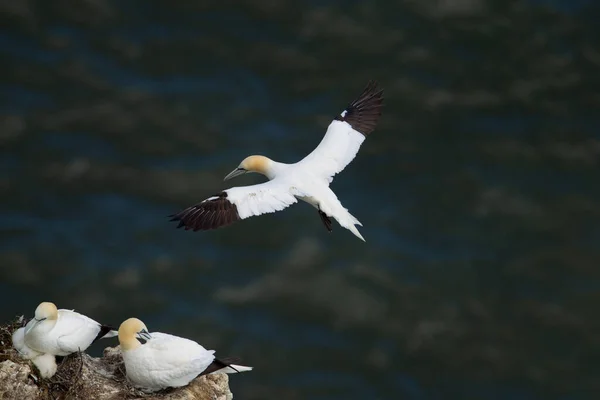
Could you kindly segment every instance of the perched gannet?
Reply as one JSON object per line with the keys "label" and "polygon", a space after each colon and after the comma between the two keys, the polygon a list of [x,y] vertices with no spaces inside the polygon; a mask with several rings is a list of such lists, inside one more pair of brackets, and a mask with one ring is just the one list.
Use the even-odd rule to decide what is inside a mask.
{"label": "perched gannet", "polygon": [[[145,391],[151,392],[170,387],[183,387],[197,377],[217,372],[234,373],[252,370],[252,367],[236,365],[216,359],[214,355],[214,350],[207,350],[199,344],[191,340],[159,332],[149,333],[147,328],[143,322],[136,318],[130,318],[122,323],[118,332],[119,341],[123,356],[127,377],[135,386]],[[140,340],[146,343],[141,344]]]}
{"label": "perched gannet", "polygon": [[27,323],[25,327],[17,329],[12,335],[13,346],[20,354],[22,358],[31,360],[39,369],[42,377],[47,378],[53,376],[56,371],[56,365],[54,356],[65,356],[78,351],[83,351],[98,339],[117,336],[117,331],[110,327],[99,323],[83,315],[71,310],[57,309],[53,303],[43,302],[36,308],[34,318]]}
{"label": "perched gannet", "polygon": [[316,208],[327,230],[331,232],[332,228],[331,216],[337,220],[339,224],[364,241],[355,225],[362,225],[341,203],[335,194],[329,187],[334,175],[342,171],[355,157],[363,141],[373,131],[380,116],[383,100],[383,90],[378,89],[376,82],[371,81],[357,99],[348,105],[344,111],[331,122],[324,137],[320,143],[308,156],[294,164],[281,163],[259,155],[248,156],[237,168],[225,177],[226,180],[245,173],[254,172],[265,175],[269,182],[248,186],[230,188],[180,212],[170,216],[172,221],[179,221],[179,228],[198,230],[215,229],[249,217],[279,211],[295,203],[299,199],[308,203]]}

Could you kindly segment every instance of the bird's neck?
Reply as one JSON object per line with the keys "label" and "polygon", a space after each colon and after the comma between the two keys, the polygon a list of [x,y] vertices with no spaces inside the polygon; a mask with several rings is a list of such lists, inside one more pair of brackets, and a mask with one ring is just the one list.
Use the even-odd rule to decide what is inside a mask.
{"label": "bird's neck", "polygon": [[142,345],[135,337],[119,337],[119,340],[121,349],[125,351],[134,350],[138,348]]}
{"label": "bird's neck", "polygon": [[270,180],[272,180],[276,178],[282,172],[288,167],[288,164],[278,162],[271,160],[269,160],[269,162],[264,171],[263,174],[265,176]]}

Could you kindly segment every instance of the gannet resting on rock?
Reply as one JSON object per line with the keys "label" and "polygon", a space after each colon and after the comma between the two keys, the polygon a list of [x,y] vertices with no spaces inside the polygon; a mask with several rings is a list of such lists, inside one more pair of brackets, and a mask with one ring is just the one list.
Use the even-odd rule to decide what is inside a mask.
{"label": "gannet resting on rock", "polygon": [[123,356],[127,377],[135,386],[147,392],[151,392],[171,387],[178,387],[185,386],[197,377],[217,372],[234,373],[252,370],[252,367],[235,365],[223,360],[215,359],[214,350],[207,350],[199,344],[191,340],[159,332],[149,333],[144,323],[136,318],[130,318],[122,323],[118,332],[119,341]]}
{"label": "gannet resting on rock", "polygon": [[316,149],[302,160],[294,164],[280,163],[263,156],[255,155],[247,157],[237,168],[225,177],[226,180],[245,173],[254,172],[265,175],[269,182],[248,186],[230,188],[172,216],[171,221],[179,221],[179,228],[198,230],[206,230],[218,228],[249,217],[282,210],[300,200],[307,202],[316,208],[327,230],[331,232],[332,228],[331,216],[337,220],[339,224],[364,241],[355,225],[362,225],[341,203],[335,194],[329,187],[334,175],[342,171],[355,157],[363,141],[373,131],[380,116],[383,100],[383,90],[378,89],[376,82],[371,81],[357,99],[348,105],[344,111],[331,122],[324,137]]}
{"label": "gannet resting on rock", "polygon": [[42,378],[48,378],[54,375],[56,370],[55,356],[65,356],[80,351],[84,351],[94,342],[99,339],[117,336],[117,331],[107,325],[102,325],[88,317],[71,310],[59,309],[52,302],[43,302],[35,309],[35,317],[22,328],[17,329],[12,335],[13,346],[20,354],[22,358],[31,360],[39,368]]}

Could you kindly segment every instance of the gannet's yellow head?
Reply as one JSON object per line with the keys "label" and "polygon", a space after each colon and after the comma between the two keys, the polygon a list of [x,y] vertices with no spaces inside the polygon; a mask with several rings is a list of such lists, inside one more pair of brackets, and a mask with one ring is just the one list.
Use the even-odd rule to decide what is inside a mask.
{"label": "gannet's yellow head", "polygon": [[51,302],[42,302],[36,309],[34,319],[39,322],[46,320],[57,320],[58,316],[58,310],[55,304]]}
{"label": "gannet's yellow head", "polygon": [[223,180],[227,180],[240,175],[251,172],[259,173],[265,175],[266,175],[272,162],[269,158],[259,155],[253,155],[244,159],[235,170],[228,174]]}
{"label": "gannet's yellow head", "polygon": [[137,348],[142,345],[138,339],[142,339],[144,342],[149,340],[152,338],[145,325],[142,321],[136,318],[129,318],[120,325],[118,332],[118,337],[122,351],[132,350]]}

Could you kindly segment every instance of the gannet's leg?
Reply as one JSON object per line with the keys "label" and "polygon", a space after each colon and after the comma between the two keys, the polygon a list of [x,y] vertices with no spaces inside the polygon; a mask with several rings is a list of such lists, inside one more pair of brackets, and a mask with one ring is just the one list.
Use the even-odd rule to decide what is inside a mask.
{"label": "gannet's leg", "polygon": [[318,210],[319,214],[323,223],[328,231],[331,232],[332,232],[332,222],[330,218],[323,212],[319,209]]}

